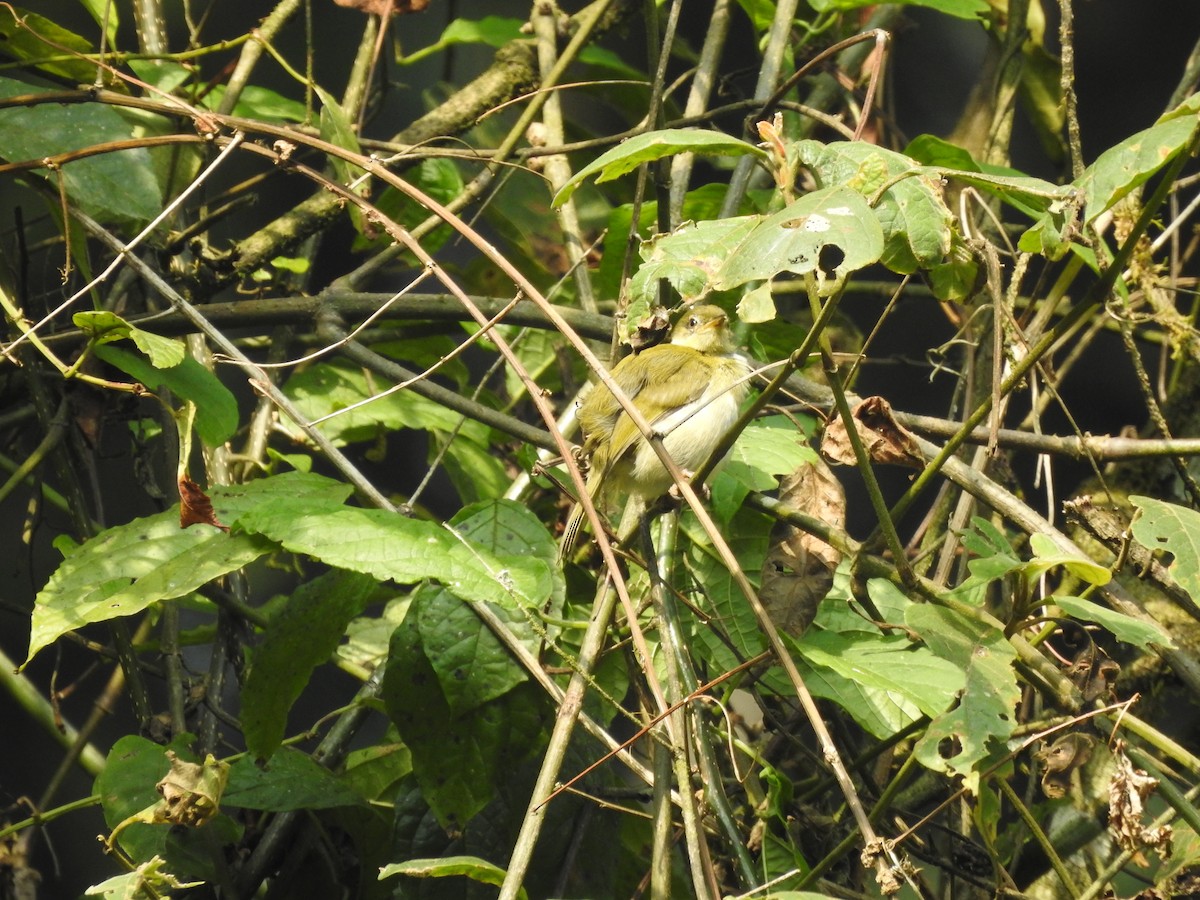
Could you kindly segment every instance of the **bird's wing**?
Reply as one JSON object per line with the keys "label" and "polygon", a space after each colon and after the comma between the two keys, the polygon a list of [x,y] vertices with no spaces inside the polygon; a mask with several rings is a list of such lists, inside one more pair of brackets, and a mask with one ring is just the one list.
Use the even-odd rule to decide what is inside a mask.
{"label": "bird's wing", "polygon": [[[664,411],[649,422],[655,426],[700,400],[707,389],[712,377],[712,360],[691,348],[671,347],[672,351],[677,354],[682,350],[688,350],[681,362],[669,376],[644,385],[636,394],[631,396],[639,410],[658,409]],[[614,425],[611,442],[611,451],[606,461],[610,466],[620,459],[636,442],[641,433],[628,416],[621,414]]]}

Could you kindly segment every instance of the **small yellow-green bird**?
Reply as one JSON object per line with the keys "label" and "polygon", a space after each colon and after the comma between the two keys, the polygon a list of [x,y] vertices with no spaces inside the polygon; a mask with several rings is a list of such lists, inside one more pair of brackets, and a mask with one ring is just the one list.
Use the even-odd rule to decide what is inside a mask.
{"label": "small yellow-green bird", "polygon": [[[666,450],[686,474],[700,468],[736,421],[748,388],[749,363],[736,353],[726,314],[717,306],[701,305],[687,312],[674,328],[668,341],[621,360],[610,374],[662,440]],[[670,474],[608,388],[598,383],[581,403],[578,418],[584,434],[583,453],[591,459],[586,486],[592,499],[628,497],[623,525],[643,512],[648,502],[667,492],[673,483]],[[576,503],[566,524],[559,555],[565,557],[573,546],[584,517],[582,506]]]}

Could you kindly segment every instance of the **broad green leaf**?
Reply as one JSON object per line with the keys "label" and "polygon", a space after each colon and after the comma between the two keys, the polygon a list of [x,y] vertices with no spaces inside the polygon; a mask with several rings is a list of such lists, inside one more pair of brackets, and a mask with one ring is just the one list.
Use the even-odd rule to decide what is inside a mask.
{"label": "broad green leaf", "polygon": [[[940,173],[971,185],[996,197],[1033,219],[1035,223],[1019,237],[1019,250],[1042,254],[1051,259],[1060,259],[1071,245],[1067,235],[1075,220],[1078,206],[1082,201],[1082,194],[1072,185],[1058,185],[1005,168],[980,164],[965,150],[932,135],[920,135],[909,144],[904,153],[929,168],[931,176]],[[941,292],[938,297],[949,298]]]}
{"label": "broad green leaf", "polygon": [[[268,122],[305,122],[308,118],[308,110],[304,103],[293,100],[265,87],[251,84],[244,86],[232,111],[232,115]],[[204,105],[210,109],[218,109],[224,97],[225,85],[217,85],[204,96]]]}
{"label": "broad green leaf", "polygon": [[443,827],[459,830],[495,797],[501,780],[509,778],[515,766],[542,744],[545,714],[540,689],[525,684],[462,715],[455,715],[442,691],[440,681],[427,653],[417,616],[408,615],[392,635],[381,694],[389,715],[412,756],[413,770],[425,800]]}
{"label": "broad green leaf", "polygon": [[1149,550],[1163,550],[1173,555],[1168,571],[1178,584],[1200,603],[1200,513],[1181,506],[1142,496],[1131,496],[1130,500],[1139,511],[1131,526],[1134,537]]}
{"label": "broad green leaf", "polygon": [[799,162],[813,173],[821,187],[845,186],[872,200],[884,186],[905,173],[914,173],[894,183],[880,196],[875,212],[882,227],[885,244],[880,261],[891,270],[905,275],[943,261],[950,250],[952,225],[952,217],[942,198],[942,190],[936,178],[922,173],[913,160],[898,153],[863,142],[835,142],[827,144],[809,140],[797,143],[792,150]]}
{"label": "broad green leaf", "polygon": [[[106,530],[68,555],[36,598],[31,625],[29,659],[61,635],[89,624],[138,613],[154,602],[184,596],[213,579],[234,571],[274,549],[273,543],[254,534],[228,534],[216,528],[201,524],[180,530],[178,511],[171,510]],[[231,487],[213,487],[209,493],[219,521],[228,525],[257,504],[271,505],[281,497],[308,504],[333,495],[344,498],[351,490],[327,479],[293,473]]]}
{"label": "broad green leaf", "polygon": [[[459,434],[485,445],[487,429],[474,421],[463,424],[461,415],[409,390],[393,392],[333,418],[319,426],[324,434],[337,445],[376,439],[380,434],[404,428],[429,429],[451,432],[462,424]],[[388,387],[387,383],[369,379],[361,369],[340,365],[318,363],[288,378],[283,390],[295,403],[300,412],[311,421],[380,394]]]}
{"label": "broad green leaf", "polygon": [[824,684],[830,687],[835,675],[845,682],[837,688],[843,702],[849,694],[859,693],[856,703],[844,708],[877,737],[885,738],[914,721],[922,714],[934,716],[944,711],[964,684],[963,671],[949,661],[940,658],[924,647],[915,646],[905,637],[861,634],[847,636],[811,628],[796,643],[797,649],[810,665],[827,671],[822,672]]}
{"label": "broad green leaf", "polygon": [[462,716],[491,700],[496,699],[527,680],[527,676],[504,645],[472,609],[470,604],[443,589],[421,589],[415,594],[409,616],[415,613],[424,651],[436,675],[448,708],[453,716]]}
{"label": "broad green leaf", "polygon": [[718,290],[727,290],[751,281],[768,279],[782,272],[801,274],[812,272],[830,281],[840,281],[850,273],[879,260],[884,250],[879,221],[860,194],[841,186],[811,192],[778,212],[759,221],[718,269],[712,285]]}
{"label": "broad green leaf", "polygon": [[937,717],[914,748],[917,759],[931,770],[964,776],[972,790],[976,790],[983,761],[1010,737],[1016,724],[1016,705],[1021,695],[1013,665],[1017,655],[1000,629],[932,604],[910,604],[905,615],[905,623],[921,636],[931,651],[966,674],[966,684],[957,707]]}
{"label": "broad green leaf", "polygon": [[[87,38],[66,29],[45,17],[22,7],[6,6],[0,6],[0,56],[20,62],[28,61],[35,68],[49,75],[75,83],[91,83],[96,77],[97,67],[88,60],[74,57],[69,53],[87,54],[95,51],[95,47]],[[119,80],[113,87],[123,93],[127,90]],[[29,84],[22,93],[34,93]],[[67,52],[56,50],[51,44],[57,44]],[[111,17],[115,21],[117,15],[115,8]]]}
{"label": "broad green leaf", "polygon": [[761,220],[760,216],[744,216],[690,223],[686,222],[673,232],[656,236],[643,243],[640,250],[644,263],[635,274],[630,285],[633,302],[652,303],[657,294],[657,281],[665,278],[686,301],[699,298],[711,290],[721,268]]}
{"label": "broad green leaf", "polygon": [[[959,18],[973,20],[983,20],[987,18],[990,8],[989,4],[983,0],[899,0],[899,5],[907,5],[925,7]],[[853,10],[873,5],[871,0],[809,0],[809,4],[818,12],[834,10]]]}
{"label": "broad green leaf", "polygon": [[765,161],[769,158],[765,151],[747,142],[716,132],[697,129],[665,129],[635,136],[610,149],[574,174],[558,192],[553,202],[556,207],[566,202],[585,179],[595,174],[597,183],[613,180],[638,168],[641,164],[682,153],[722,156],[753,155]]}
{"label": "broad green leaf", "polygon": [[1085,171],[1078,181],[1078,186],[1085,194],[1085,221],[1090,223],[1121,199],[1143,184],[1188,145],[1200,124],[1200,93],[1193,95],[1177,107],[1160,117],[1154,125],[1133,135],[1102,153]]}
{"label": "broad green leaf", "polygon": [[563,588],[561,568],[558,564],[558,545],[540,518],[525,505],[515,501],[490,499],[463,508],[449,522],[458,535],[493,553],[506,556],[523,556],[541,560],[550,567],[556,596],[562,593]]}
{"label": "broad green leaf", "polygon": [[[57,171],[35,170],[56,191],[60,177],[69,197],[85,209],[105,221],[148,221],[161,210],[161,192],[153,173],[151,156],[143,147],[96,155],[70,162]],[[132,137],[131,126],[112,109],[100,104],[45,104],[0,109],[0,157],[12,161],[37,159]],[[0,77],[0,99],[44,92],[23,82]],[[0,17],[9,16],[8,11],[0,7]]]}
{"label": "broad green leaf", "polygon": [[878,260],[883,250],[883,238],[877,218],[861,195],[843,186],[813,191],[772,216],[749,216],[687,224],[669,235],[661,235],[644,244],[641,251],[645,262],[632,279],[631,294],[635,300],[653,296],[657,279],[664,278],[686,299],[697,299],[712,290],[730,290],[752,281],[764,281],[784,272],[811,274],[833,283]]}
{"label": "broad green leaf", "polygon": [[412,773],[411,753],[403,743],[389,742],[386,737],[383,742],[351,751],[347,756],[340,779],[346,785],[367,801],[381,800],[397,782]]}
{"label": "broad green leaf", "polygon": [[257,762],[249,755],[243,755],[232,763],[223,800],[224,805],[275,812],[309,809],[322,809],[363,804],[362,798],[328,769],[320,765],[304,753],[289,747],[279,748],[265,764]]}
{"label": "broad green leaf", "polygon": [[720,521],[727,521],[739,508],[750,490],[770,490],[777,487],[776,476],[791,472],[818,459],[816,453],[807,443],[808,437],[787,417],[778,416],[752,422],[739,436],[727,458],[711,482],[711,501],[714,512]]}
{"label": "broad green leaf", "polygon": [[95,346],[94,352],[100,358],[125,372],[152,391],[164,386],[178,396],[195,404],[196,408],[195,428],[203,441],[211,446],[221,446],[234,435],[239,423],[236,399],[214,374],[193,358],[187,357],[171,368],[157,368],[146,358],[109,344]]}
{"label": "broad green leaf", "polygon": [[1030,545],[1035,557],[1021,568],[1029,580],[1035,580],[1048,570],[1059,567],[1064,568],[1073,575],[1086,583],[1099,586],[1108,583],[1112,577],[1109,569],[1085,557],[1063,553],[1048,536],[1038,533],[1030,535]]}
{"label": "broad green leaf", "polygon": [[148,357],[155,368],[164,369],[171,368],[182,362],[186,355],[186,347],[182,341],[153,334],[130,324],[116,314],[106,311],[86,311],[72,315],[73,323],[98,343],[107,343],[125,338],[131,339],[140,350]]}
{"label": "broad green leaf", "polygon": [[1143,650],[1150,651],[1154,649],[1153,645],[1165,648],[1175,647],[1169,634],[1155,623],[1139,620],[1127,615],[1114,611],[1082,598],[1055,595],[1047,598],[1045,602],[1049,604],[1056,604],[1072,617],[1099,624],[1121,641],[1132,644]]}
{"label": "broad green leaf", "polygon": [[269,537],[290,551],[305,554],[333,566],[407,584],[433,578],[459,596],[469,600],[486,600],[502,605],[540,606],[550,595],[553,583],[549,565],[544,560],[524,555],[495,554],[436,523],[409,518],[377,509],[364,509],[328,503],[318,505],[302,498],[281,498],[269,508],[260,507],[240,517],[236,523],[242,529]]}
{"label": "broad green leaf", "polygon": [[369,576],[334,569],[302,584],[271,616],[261,644],[254,651],[251,666],[242,686],[241,722],[247,748],[258,759],[269,759],[284,738],[288,712],[308,682],[315,667],[328,660],[335,651],[347,626],[354,617],[360,614],[377,590],[377,582]]}
{"label": "broad green leaf", "polygon": [[[383,879],[398,874],[421,878],[430,878],[464,876],[481,883],[499,886],[503,884],[506,873],[503,869],[483,859],[472,856],[449,856],[432,859],[412,859],[404,862],[390,864],[380,869],[379,878]],[[524,888],[518,888],[517,897],[525,899],[528,895]]]}
{"label": "broad green leaf", "polygon": [[[686,561],[689,572],[702,593],[695,601],[705,614],[704,621],[698,622],[693,633],[693,653],[705,660],[713,671],[724,671],[766,649],[766,642],[756,617],[726,567],[714,552],[689,512],[681,517],[681,526],[691,540]],[[748,508],[743,508],[736,513],[723,533],[744,572],[756,583],[767,551],[773,520]]]}

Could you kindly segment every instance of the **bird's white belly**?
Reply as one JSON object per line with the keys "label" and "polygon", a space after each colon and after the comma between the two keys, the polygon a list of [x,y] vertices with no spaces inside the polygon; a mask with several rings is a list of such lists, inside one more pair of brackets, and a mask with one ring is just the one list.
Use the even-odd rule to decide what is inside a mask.
{"label": "bird's white belly", "polygon": [[[664,447],[678,466],[686,472],[695,471],[706,461],[715,447],[729,431],[737,420],[739,412],[739,400],[745,391],[727,390],[710,402],[707,396],[664,417],[653,425],[655,432],[663,436]],[[639,439],[634,456],[632,479],[646,496],[655,496],[666,492],[673,482],[655,451],[646,441]]]}

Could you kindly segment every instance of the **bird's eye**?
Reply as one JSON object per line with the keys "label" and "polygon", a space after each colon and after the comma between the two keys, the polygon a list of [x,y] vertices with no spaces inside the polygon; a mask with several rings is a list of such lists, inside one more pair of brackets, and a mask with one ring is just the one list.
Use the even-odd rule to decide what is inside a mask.
{"label": "bird's eye", "polygon": [[688,321],[688,326],[692,328],[697,327],[700,323],[699,318],[695,316],[691,316]]}

